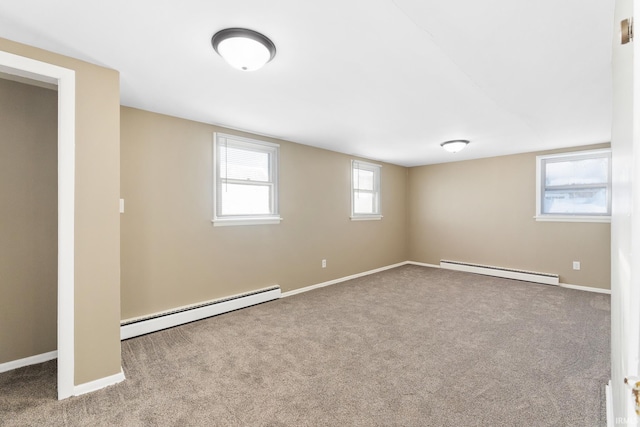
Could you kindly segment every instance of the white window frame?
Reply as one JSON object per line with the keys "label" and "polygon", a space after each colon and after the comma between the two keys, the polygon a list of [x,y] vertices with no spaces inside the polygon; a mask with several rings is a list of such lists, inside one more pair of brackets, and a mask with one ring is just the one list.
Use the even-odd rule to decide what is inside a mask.
{"label": "white window frame", "polygon": [[[279,167],[279,145],[264,141],[228,134],[216,132],[213,139],[213,217],[212,222],[214,226],[256,225],[267,224],[279,224],[282,220],[279,214],[279,187],[278,183]],[[267,185],[271,186],[273,190],[270,202],[271,206],[271,213],[262,215],[224,215],[220,214],[218,195],[221,190],[223,183],[231,180],[219,176],[221,170],[219,162],[224,161],[219,154],[219,149],[221,146],[243,148],[253,151],[270,153],[270,178]],[[266,185],[262,183],[259,185]]]}
{"label": "white window frame", "polygon": [[[351,180],[351,220],[381,220],[383,217],[381,207],[381,165],[352,159],[350,172]],[[377,211],[371,214],[357,213],[355,211],[355,205],[354,201],[356,190],[363,191],[355,188],[357,183],[354,180],[354,169],[368,170],[374,173],[373,187],[372,194],[373,192]]]}
{"label": "white window frame", "polygon": [[[602,222],[606,223],[611,222],[611,151],[610,149],[600,149],[596,150],[580,151],[536,156],[536,214],[534,218],[538,221],[577,222]],[[542,212],[542,206],[545,189],[545,178],[544,174],[546,162],[551,161],[564,161],[579,160],[593,158],[601,158],[605,157],[609,159],[609,166],[607,183],[604,183],[607,191],[608,214],[546,214]],[[603,187],[603,185],[595,185],[592,187]]]}

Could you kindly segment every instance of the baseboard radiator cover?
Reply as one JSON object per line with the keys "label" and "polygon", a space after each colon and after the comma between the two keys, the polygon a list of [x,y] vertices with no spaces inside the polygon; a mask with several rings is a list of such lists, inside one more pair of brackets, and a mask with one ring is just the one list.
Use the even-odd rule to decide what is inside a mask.
{"label": "baseboard radiator cover", "polygon": [[281,288],[277,285],[224,298],[181,307],[167,311],[121,321],[121,340],[127,339],[184,324],[258,304],[278,299],[281,295]]}
{"label": "baseboard radiator cover", "polygon": [[515,269],[493,266],[456,261],[446,260],[440,260],[440,267],[446,269],[461,271],[491,276],[518,280],[551,285],[559,285],[559,275],[555,274],[537,272]]}

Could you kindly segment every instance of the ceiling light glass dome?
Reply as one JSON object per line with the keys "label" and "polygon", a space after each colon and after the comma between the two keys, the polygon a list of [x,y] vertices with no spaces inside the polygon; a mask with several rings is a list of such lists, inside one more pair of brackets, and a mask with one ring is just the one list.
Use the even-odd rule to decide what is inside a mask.
{"label": "ceiling light glass dome", "polygon": [[228,62],[234,68],[244,71],[254,71],[261,68],[267,63],[272,60],[276,52],[276,48],[272,41],[265,36],[252,30],[240,28],[229,28],[217,32],[212,38],[211,43],[216,52]]}
{"label": "ceiling light glass dome", "polygon": [[466,147],[469,143],[471,141],[467,140],[449,140],[451,141],[446,141],[440,144],[442,148],[451,153],[455,153],[460,151]]}

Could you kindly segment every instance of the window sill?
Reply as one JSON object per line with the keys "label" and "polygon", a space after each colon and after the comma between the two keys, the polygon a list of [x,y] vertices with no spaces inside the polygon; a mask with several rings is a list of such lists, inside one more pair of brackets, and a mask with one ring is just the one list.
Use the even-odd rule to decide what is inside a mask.
{"label": "window sill", "polygon": [[592,216],[570,215],[536,215],[534,217],[536,221],[547,222],[581,222],[604,223],[611,223],[611,216]]}
{"label": "window sill", "polygon": [[384,217],[381,215],[365,215],[367,216],[361,215],[363,216],[352,216],[349,218],[353,221],[359,221],[376,220],[380,220]]}
{"label": "window sill", "polygon": [[268,218],[248,218],[218,219],[214,219],[211,221],[215,227],[222,226],[231,226],[254,225],[269,225],[278,224],[282,221],[282,217],[270,217]]}

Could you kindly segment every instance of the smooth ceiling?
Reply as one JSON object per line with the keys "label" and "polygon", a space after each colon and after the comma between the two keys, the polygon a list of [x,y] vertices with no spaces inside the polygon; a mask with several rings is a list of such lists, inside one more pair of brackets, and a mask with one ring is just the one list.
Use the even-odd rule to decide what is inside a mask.
{"label": "smooth ceiling", "polygon": [[[611,48],[614,0],[527,0],[352,0],[348,1],[250,0],[134,0],[3,0],[0,4],[0,36],[118,70],[121,74],[121,101],[123,105],[229,127],[406,166],[411,166],[605,142],[611,137]],[[216,31],[229,27],[247,27],[264,33],[277,45],[277,56],[260,71],[244,73],[231,68],[211,49],[210,38]],[[465,151],[453,155],[439,148],[440,141],[461,138],[473,141]]]}

